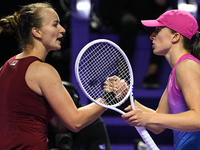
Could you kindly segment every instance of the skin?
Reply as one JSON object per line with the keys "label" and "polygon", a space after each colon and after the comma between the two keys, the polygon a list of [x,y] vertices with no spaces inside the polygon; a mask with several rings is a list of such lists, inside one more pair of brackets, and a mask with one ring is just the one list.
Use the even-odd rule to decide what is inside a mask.
{"label": "skin", "polygon": [[120,78],[116,76],[111,77],[107,78],[107,79],[104,83],[104,92],[112,92],[117,96],[115,97],[119,100],[123,99],[124,96],[126,96],[126,94],[128,91],[127,84],[125,80],[120,80]]}
{"label": "skin", "polygon": [[[67,91],[63,85],[60,77],[57,71],[50,65],[44,62],[36,61],[29,65],[26,73],[25,78],[27,84],[33,91],[39,95],[44,96],[54,111],[57,115],[62,121],[66,127],[74,132],[77,132],[91,123],[97,119],[105,110],[105,108],[99,106],[94,103],[92,103],[84,107],[77,109],[72,99]],[[17,59],[21,59],[30,56],[34,56],[44,61],[48,53],[53,50],[58,50],[61,48],[60,44],[61,44],[60,40],[65,32],[65,29],[60,25],[60,21],[58,16],[56,12],[52,9],[48,8],[44,8],[41,12],[44,18],[43,23],[41,28],[32,28],[32,33],[33,45],[27,45],[25,50],[21,53],[16,56]]]}
{"label": "skin", "polygon": [[[187,59],[178,64],[176,68],[175,73],[176,83],[178,88],[182,93],[184,97],[186,103],[189,109],[188,111],[176,114],[170,114],[169,111],[167,94],[168,88],[168,84],[161,98],[157,109],[153,110],[149,108],[144,106],[137,101],[134,102],[136,107],[133,111],[129,105],[125,110],[128,112],[121,116],[130,126],[143,126],[150,130],[156,134],[160,133],[166,129],[166,128],[189,132],[194,131],[200,131],[200,98],[199,100],[200,94],[199,90],[200,88],[200,65],[194,61]],[[181,56],[189,52],[183,46],[183,37],[178,33],[172,33],[169,28],[165,27],[157,27],[155,31],[151,34],[150,38],[152,41],[152,46],[156,55],[160,55],[164,56],[172,68],[173,68]]]}

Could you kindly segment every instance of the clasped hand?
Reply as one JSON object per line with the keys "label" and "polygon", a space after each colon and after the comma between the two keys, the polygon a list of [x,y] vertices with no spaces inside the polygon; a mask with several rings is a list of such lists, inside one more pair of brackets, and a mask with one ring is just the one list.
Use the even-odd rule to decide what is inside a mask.
{"label": "clasped hand", "polygon": [[[107,79],[104,83],[104,92],[112,92],[114,93],[116,98],[119,100],[123,99],[126,95],[129,89],[129,88],[125,80],[121,79],[117,76],[113,76],[108,78]],[[131,105],[129,105],[126,109],[125,107],[125,111],[127,111],[127,113],[123,114],[122,117],[126,123],[127,122],[130,126],[146,126],[147,124],[148,117],[148,113],[145,112],[140,109],[136,106],[134,110],[133,111]]]}
{"label": "clasped hand", "polygon": [[114,93],[116,98],[119,100],[123,99],[126,95],[129,89],[129,88],[125,80],[124,79],[120,79],[120,78],[116,76],[114,76],[107,78],[107,79],[104,83],[104,92],[112,92]]}

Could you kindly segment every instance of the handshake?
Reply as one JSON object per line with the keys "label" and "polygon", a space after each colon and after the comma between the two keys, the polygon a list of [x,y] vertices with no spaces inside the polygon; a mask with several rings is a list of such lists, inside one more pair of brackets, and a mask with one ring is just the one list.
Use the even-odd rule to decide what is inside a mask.
{"label": "handshake", "polygon": [[104,92],[107,93],[114,93],[116,99],[118,100],[122,100],[126,95],[129,89],[129,87],[124,79],[121,79],[117,76],[113,76],[108,78],[107,79],[104,83]]}

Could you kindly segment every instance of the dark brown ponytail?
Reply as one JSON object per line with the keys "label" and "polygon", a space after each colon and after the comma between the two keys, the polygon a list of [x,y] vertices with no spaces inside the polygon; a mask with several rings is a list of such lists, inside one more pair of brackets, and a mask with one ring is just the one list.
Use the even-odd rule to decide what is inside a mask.
{"label": "dark brown ponytail", "polygon": [[192,45],[191,43],[192,46],[190,50],[191,50],[190,53],[194,56],[200,60],[200,32],[198,32],[192,37],[191,41]]}

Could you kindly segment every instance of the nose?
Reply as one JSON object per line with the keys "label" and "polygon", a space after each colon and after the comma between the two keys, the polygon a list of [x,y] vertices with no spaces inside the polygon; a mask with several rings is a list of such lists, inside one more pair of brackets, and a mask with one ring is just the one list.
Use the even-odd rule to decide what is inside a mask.
{"label": "nose", "polygon": [[67,31],[60,25],[60,32],[63,34]]}
{"label": "nose", "polygon": [[153,40],[155,38],[156,34],[154,31],[150,36],[150,40]]}

